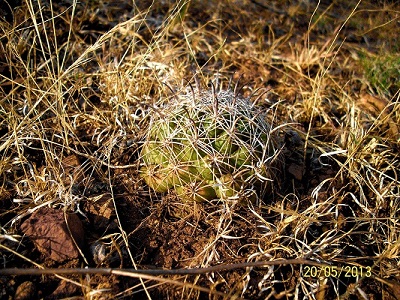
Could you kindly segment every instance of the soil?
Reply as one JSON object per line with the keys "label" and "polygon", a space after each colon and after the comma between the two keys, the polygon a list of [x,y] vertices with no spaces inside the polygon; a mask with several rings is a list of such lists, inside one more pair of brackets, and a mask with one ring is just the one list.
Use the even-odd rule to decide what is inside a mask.
{"label": "soil", "polygon": [[[298,122],[296,130],[287,130],[280,135],[284,144],[285,167],[280,185],[262,201],[268,206],[255,208],[256,214],[243,206],[232,206],[229,219],[224,217],[226,207],[222,204],[182,203],[173,192],[166,195],[155,194],[143,185],[135,165],[138,153],[133,134],[120,142],[119,148],[112,153],[110,163],[123,168],[99,167],[98,172],[92,173],[85,166],[86,157],[72,152],[65,155],[60,164],[63,185],[71,187],[70,192],[78,200],[67,213],[56,200],[50,207],[35,207],[33,214],[28,214],[15,221],[14,233],[22,238],[17,252],[46,268],[73,268],[88,267],[107,268],[174,269],[238,263],[252,260],[252,256],[262,257],[262,249],[276,249],[265,254],[265,259],[277,258],[288,259],[297,254],[286,251],[293,242],[297,226],[305,219],[293,216],[293,222],[282,223],[280,209],[301,212],[316,204],[311,194],[317,190],[319,202],[327,201],[333,190],[339,191],[345,184],[350,189],[356,189],[339,177],[316,189],[326,179],[335,177],[340,169],[338,162],[326,156],[321,159],[319,149],[311,143],[307,144],[297,133],[312,130],[311,135],[330,141],[336,140],[336,131],[317,117],[311,125],[305,115],[304,122]],[[90,288],[93,300],[124,297],[142,299],[150,295],[152,299],[219,299],[223,296],[209,296],[209,292],[191,289],[189,283],[225,294],[225,298],[241,297],[246,299],[289,298],[298,287],[296,279],[302,274],[299,266],[280,265],[273,268],[276,283],[272,288],[267,280],[271,267],[244,268],[198,275],[175,275],[167,278],[188,283],[184,288],[170,282],[145,281],[146,291],[140,279],[113,275],[64,275],[82,286],[51,276],[0,276],[0,298],[5,299],[58,299],[72,297],[82,300]],[[302,40],[309,27],[309,19],[317,1],[308,1],[308,7],[294,1],[268,1],[268,6],[259,1],[247,1],[248,15],[236,15],[236,11],[223,8],[221,17],[229,23],[235,17],[238,24],[246,24],[249,18],[259,18],[266,23],[262,29],[266,38],[272,33],[276,40],[295,28],[287,43],[292,45]],[[111,1],[108,5],[99,0],[98,9],[90,5],[77,5],[76,17],[82,30],[78,30],[83,45],[91,45],[102,34],[133,15],[133,7],[123,1]],[[283,78],[278,69],[271,68],[268,81],[262,81],[257,76],[258,71],[250,57],[246,61],[241,55],[231,68],[242,76],[241,81],[272,89],[269,95],[271,103],[285,98],[289,106],[295,104],[298,93],[294,79]],[[369,277],[356,286],[356,279],[342,278],[335,293],[331,287],[317,299],[334,299],[337,293],[345,299],[355,299],[356,289],[360,288],[367,293],[369,299],[377,299],[383,294],[392,299],[399,297],[399,279],[393,278],[392,290]],[[304,235],[312,242],[334,227],[341,231],[351,230],[355,222],[347,218],[357,214],[357,206],[344,206],[337,211],[338,219],[331,219],[330,215],[311,226]],[[359,33],[360,29],[354,24],[341,31],[338,39],[376,52],[383,37]],[[17,217],[18,207],[16,189],[9,185],[0,189],[1,226],[6,225]],[[97,124],[87,124],[75,132],[79,140],[88,143],[83,147],[94,154],[100,146],[91,140]],[[363,252],[365,265],[369,265],[375,249],[349,237],[346,241],[354,246],[345,253],[349,256]],[[5,250],[2,255],[1,267],[32,268],[32,263]],[[343,19],[355,5],[352,0],[345,5],[340,1],[329,9],[328,20]],[[332,21],[321,24],[310,36],[311,41],[321,41],[341,23]],[[46,171],[46,157],[44,152],[33,147],[27,152],[38,173]],[[90,93],[82,95],[101,111],[103,104],[101,99],[106,97],[95,89],[101,84],[94,79]],[[209,21],[211,16],[204,12],[199,0],[189,8],[193,23]],[[152,12],[148,19],[156,24],[169,11],[166,3]],[[244,30],[231,24],[226,33],[226,43],[238,42],[236,33]],[[53,8],[59,13],[68,6],[70,1],[58,1]],[[24,171],[16,166],[8,179],[19,178]],[[16,8],[9,7],[16,12],[14,16],[7,10],[6,23],[19,18]],[[140,32],[144,40],[151,41],[152,30],[144,29]],[[258,214],[271,224],[287,224],[279,228],[271,228],[261,222]],[[367,9],[376,7],[367,1],[362,3],[366,20],[369,16]],[[343,117],[339,106],[329,111],[339,119]],[[204,53],[195,58],[200,65],[210,58]],[[320,1],[320,12],[329,7],[331,1]],[[4,246],[15,249],[14,241],[2,240]],[[60,24],[60,40],[67,38],[64,27]],[[148,7],[148,1],[141,1],[139,10]],[[283,109],[278,119],[285,120],[287,111]],[[360,91],[364,88],[356,82],[352,89]],[[297,5],[299,9],[293,15],[289,9]],[[397,43],[390,35],[385,43]],[[0,128],[0,136],[6,135],[6,129]],[[309,284],[315,283],[318,279],[310,277]],[[33,146],[40,150],[40,144],[33,141]],[[49,115],[42,121],[51,124]],[[353,70],[335,70],[342,74]],[[5,63],[4,58],[0,56],[1,64]],[[337,59],[346,59],[344,54]],[[218,63],[208,68],[215,69]],[[350,198],[341,201],[352,202]],[[381,214],[386,214],[383,206]],[[308,72],[313,72],[312,65]],[[321,257],[325,255],[322,248]]]}

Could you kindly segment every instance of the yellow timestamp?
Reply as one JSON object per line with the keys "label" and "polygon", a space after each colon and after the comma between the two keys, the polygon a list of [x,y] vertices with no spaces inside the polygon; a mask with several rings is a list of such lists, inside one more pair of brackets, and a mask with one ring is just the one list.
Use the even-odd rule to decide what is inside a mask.
{"label": "yellow timestamp", "polygon": [[302,268],[302,276],[307,278],[333,277],[338,278],[342,276],[347,278],[364,277],[372,277],[372,270],[370,266],[365,267],[357,266],[309,266],[307,265]]}

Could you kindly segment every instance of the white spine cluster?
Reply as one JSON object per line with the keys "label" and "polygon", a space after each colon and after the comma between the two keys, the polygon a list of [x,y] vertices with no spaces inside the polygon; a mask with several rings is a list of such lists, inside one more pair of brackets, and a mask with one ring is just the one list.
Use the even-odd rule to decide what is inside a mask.
{"label": "white spine cluster", "polygon": [[183,200],[208,201],[215,199],[237,199],[241,201],[250,200],[254,202],[271,190],[275,175],[281,164],[279,157],[279,146],[278,138],[267,122],[264,115],[250,100],[234,94],[232,90],[201,90],[189,89],[186,94],[179,95],[170,103],[161,109],[161,113],[154,114],[151,119],[149,131],[141,152],[142,166],[141,175],[149,186],[157,192],[167,192],[173,188]]}

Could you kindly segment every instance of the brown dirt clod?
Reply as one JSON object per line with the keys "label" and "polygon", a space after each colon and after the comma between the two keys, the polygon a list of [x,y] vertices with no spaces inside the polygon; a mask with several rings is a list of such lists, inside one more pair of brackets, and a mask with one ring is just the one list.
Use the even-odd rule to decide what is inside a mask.
{"label": "brown dirt clod", "polygon": [[41,208],[32,214],[21,226],[22,232],[30,238],[41,253],[55,261],[62,262],[68,259],[79,258],[79,253],[76,244],[80,247],[83,245],[84,239],[84,232],[82,223],[76,214],[66,214],[62,211],[51,208]]}

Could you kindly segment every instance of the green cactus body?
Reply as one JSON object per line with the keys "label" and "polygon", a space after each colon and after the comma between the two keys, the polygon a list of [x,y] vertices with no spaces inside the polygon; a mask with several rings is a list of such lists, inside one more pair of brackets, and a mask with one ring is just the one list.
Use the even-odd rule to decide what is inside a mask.
{"label": "green cactus body", "polygon": [[241,116],[236,120],[235,121],[236,134],[242,141],[247,143],[247,142],[251,141],[252,137],[248,135],[250,134],[248,133],[255,133],[250,120],[245,116]]}
{"label": "green cactus body", "polygon": [[192,141],[191,139],[185,138],[187,139],[182,139],[181,147],[179,148],[178,159],[187,162],[192,162],[196,161],[201,160],[202,157],[204,157],[205,153],[198,145],[198,141]]}
{"label": "green cactus body", "polygon": [[217,137],[222,133],[224,132],[224,128],[217,121],[212,115],[212,111],[210,111],[208,117],[203,118],[202,125],[203,132],[206,137],[213,139]]}
{"label": "green cactus body", "polygon": [[165,121],[159,120],[157,120],[153,126],[150,129],[149,133],[149,137],[154,141],[164,141],[168,138],[173,136],[176,128],[176,121],[172,120]]}
{"label": "green cactus body", "polygon": [[170,151],[168,147],[164,147],[161,143],[153,142],[149,142],[143,146],[142,154],[142,158],[146,165],[163,165],[169,162],[170,156]]}
{"label": "green cactus body", "polygon": [[177,186],[176,188],[176,192],[179,197],[184,201],[188,202],[190,201],[203,202],[211,200],[217,198],[216,192],[212,186],[203,181],[199,181],[201,182],[193,182],[187,185],[181,186]]}
{"label": "green cactus body", "polygon": [[225,199],[237,196],[241,189],[241,188],[240,184],[236,181],[232,175],[232,174],[227,173],[221,177],[220,178],[215,190],[217,196],[222,199]]}
{"label": "green cactus body", "polygon": [[226,132],[224,132],[215,139],[214,144],[214,148],[220,153],[224,155],[228,156],[234,152],[239,148],[238,145],[234,144],[235,137]]}
{"label": "green cactus body", "polygon": [[214,180],[218,177],[220,176],[220,172],[213,167],[213,162],[212,158],[208,155],[207,155],[201,159],[194,162],[196,168],[198,173],[201,177],[203,180],[210,181]]}
{"label": "green cactus body", "polygon": [[270,125],[266,122],[264,117],[253,105],[249,100],[234,95],[232,91],[222,90],[218,92],[189,90],[187,94],[177,95],[177,99],[161,108],[161,112],[153,115],[150,123],[151,127],[141,150],[140,158],[144,166],[140,170],[141,175],[149,187],[155,191],[162,193],[174,190],[181,199],[185,201],[193,200],[199,202],[209,201],[216,198],[227,199],[238,199],[242,201],[252,201],[270,191],[269,187],[272,181],[270,169],[280,170],[280,159],[272,157],[279,152],[275,150],[279,145],[278,137],[270,133]]}
{"label": "green cactus body", "polygon": [[157,165],[143,166],[140,170],[140,174],[141,176],[151,188],[158,192],[165,192],[175,186],[184,185],[197,180],[201,179],[195,167],[191,166],[180,165],[176,166],[170,164],[168,165]]}
{"label": "green cactus body", "polygon": [[158,192],[162,193],[166,192],[171,188],[173,187],[173,182],[172,180],[168,180],[169,178],[169,174],[162,170],[164,169],[158,167],[158,166],[153,165],[151,166],[144,166],[140,168],[140,172],[139,173],[142,178],[146,181],[147,185],[155,191]]}
{"label": "green cactus body", "polygon": [[234,166],[235,169],[239,168],[246,164],[250,164],[252,162],[253,158],[253,157],[247,146],[242,146],[236,150],[231,156],[229,159],[230,162],[232,166]]}
{"label": "green cactus body", "polygon": [[201,178],[198,173],[197,169],[193,166],[181,165],[179,165],[172,169],[170,166],[171,179],[173,183],[173,187],[174,186],[184,185],[194,181],[200,180]]}

